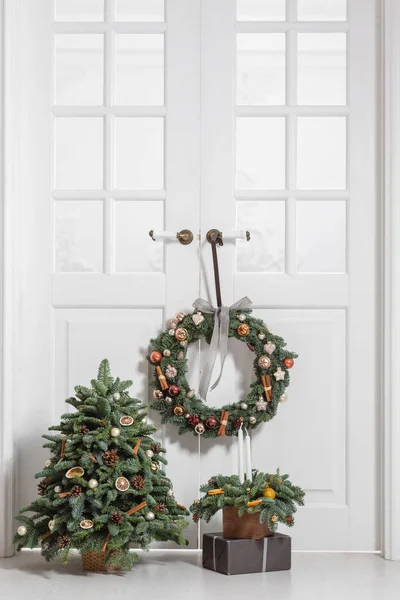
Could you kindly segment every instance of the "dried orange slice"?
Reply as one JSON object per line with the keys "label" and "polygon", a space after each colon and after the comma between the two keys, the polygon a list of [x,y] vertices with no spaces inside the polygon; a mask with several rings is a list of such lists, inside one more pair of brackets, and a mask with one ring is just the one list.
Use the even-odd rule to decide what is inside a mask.
{"label": "dried orange slice", "polygon": [[132,425],[134,421],[133,417],[127,415],[122,417],[121,416],[120,423],[123,426],[128,426]]}
{"label": "dried orange slice", "polygon": [[119,477],[116,479],[115,486],[118,491],[125,492],[130,486],[130,484],[127,478],[123,477]]}
{"label": "dried orange slice", "polygon": [[93,521],[89,519],[85,519],[80,522],[80,527],[83,529],[91,529],[94,525]]}
{"label": "dried orange slice", "polygon": [[84,473],[84,469],[82,467],[78,466],[70,468],[66,473],[65,476],[68,478],[82,477]]}

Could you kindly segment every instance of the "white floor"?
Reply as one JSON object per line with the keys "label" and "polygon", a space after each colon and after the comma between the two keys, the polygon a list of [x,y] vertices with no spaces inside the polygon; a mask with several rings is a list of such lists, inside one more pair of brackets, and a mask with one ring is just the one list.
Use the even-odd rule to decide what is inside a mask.
{"label": "white floor", "polygon": [[385,561],[380,556],[371,554],[324,554],[294,553],[291,572],[228,576],[206,570],[201,567],[201,554],[196,552],[170,552],[154,551],[142,555],[142,559],[131,572],[122,574],[96,574],[82,571],[79,555],[74,556],[67,566],[46,563],[37,552],[24,551],[14,557],[0,560],[0,600],[81,600],[96,600],[100,598],[136,599],[149,597],[161,599],[208,600],[225,598],[247,600],[252,598],[274,600],[397,600],[400,596],[400,563]]}

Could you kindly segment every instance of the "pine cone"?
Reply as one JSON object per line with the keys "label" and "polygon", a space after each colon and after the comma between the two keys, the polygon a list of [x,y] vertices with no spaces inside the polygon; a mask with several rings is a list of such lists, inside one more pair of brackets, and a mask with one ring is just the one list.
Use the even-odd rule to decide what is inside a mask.
{"label": "pine cone", "polygon": [[64,548],[70,545],[70,540],[68,536],[60,536],[58,539],[58,541],[60,548]]}
{"label": "pine cone", "polygon": [[158,454],[160,452],[161,448],[161,444],[157,442],[151,445],[150,448],[153,452],[154,454]]}
{"label": "pine cone", "polygon": [[117,451],[114,449],[106,451],[103,455],[103,459],[104,463],[108,466],[113,466],[118,462],[118,458]]}
{"label": "pine cone", "polygon": [[78,430],[78,432],[82,435],[84,435],[88,433],[89,432],[89,428],[85,425],[81,425]]}
{"label": "pine cone", "polygon": [[115,512],[110,515],[110,520],[114,523],[118,525],[121,525],[124,519],[124,516],[119,512]]}
{"label": "pine cone", "polygon": [[76,485],[72,487],[71,491],[71,495],[74,497],[80,497],[82,492],[82,488],[78,485]]}
{"label": "pine cone", "polygon": [[131,483],[135,489],[140,490],[144,488],[145,482],[144,478],[140,475],[135,475],[132,479]]}
{"label": "pine cone", "polygon": [[164,503],[160,502],[161,503],[157,503],[154,507],[154,512],[161,513],[166,513],[167,511],[166,505]]}
{"label": "pine cone", "polygon": [[38,484],[37,489],[38,487],[38,493],[40,496],[44,496],[47,492],[48,483],[47,480],[43,480]]}
{"label": "pine cone", "polygon": [[213,477],[209,479],[208,484],[210,486],[214,486],[214,487],[218,485],[217,481],[215,477]]}
{"label": "pine cone", "polygon": [[195,523],[198,523],[199,519],[199,515],[197,514],[193,514],[193,517],[192,518]]}

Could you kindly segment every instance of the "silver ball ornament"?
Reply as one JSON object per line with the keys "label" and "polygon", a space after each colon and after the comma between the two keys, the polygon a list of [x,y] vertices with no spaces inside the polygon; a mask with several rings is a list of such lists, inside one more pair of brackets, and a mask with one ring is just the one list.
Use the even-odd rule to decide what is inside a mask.
{"label": "silver ball ornament", "polygon": [[242,314],[240,314],[238,315],[238,319],[240,322],[244,322],[246,319],[246,315]]}
{"label": "silver ball ornament", "polygon": [[187,342],[188,341],[184,340],[180,342],[180,346],[185,347],[187,346]]}
{"label": "silver ball ornament", "polygon": [[168,332],[171,337],[174,337],[175,335],[175,330],[171,328],[170,330],[169,328],[169,332]]}
{"label": "silver ball ornament", "polygon": [[88,483],[88,487],[91,489],[95,489],[97,488],[99,484],[97,480],[95,479],[90,479]]}
{"label": "silver ball ornament", "polygon": [[171,397],[167,396],[165,399],[165,402],[168,404],[172,404],[173,401]]}
{"label": "silver ball ornament", "polygon": [[171,488],[167,491],[167,495],[168,497],[172,497],[173,495],[173,489]]}
{"label": "silver ball ornament", "polygon": [[255,416],[250,416],[249,420],[250,424],[255,424],[257,420]]}
{"label": "silver ball ornament", "polygon": [[280,397],[280,402],[285,403],[288,399],[288,395],[285,393],[283,393]]}
{"label": "silver ball ornament", "polygon": [[56,493],[61,493],[62,491],[62,487],[60,486],[55,486],[54,491]]}
{"label": "silver ball ornament", "polygon": [[119,393],[117,392],[113,394],[114,401],[115,400],[120,400],[121,397]]}
{"label": "silver ball ornament", "polygon": [[112,437],[119,437],[120,433],[120,429],[117,427],[112,427],[110,433]]}
{"label": "silver ball ornament", "polygon": [[165,349],[163,352],[163,354],[165,357],[169,357],[171,355],[171,351],[169,349]]}
{"label": "silver ball ornament", "polygon": [[146,513],[146,520],[151,521],[155,519],[155,515],[154,512],[150,511]]}
{"label": "silver ball ornament", "polygon": [[264,333],[260,333],[259,332],[258,337],[260,340],[264,340],[265,339],[265,335]]}
{"label": "silver ball ornament", "polygon": [[19,536],[25,536],[27,532],[27,528],[24,526],[22,525],[17,528],[17,532]]}
{"label": "silver ball ornament", "polygon": [[148,449],[145,454],[147,454],[145,455],[149,458],[152,458],[154,456],[154,452],[150,449]]}
{"label": "silver ball ornament", "polygon": [[151,470],[154,472],[156,472],[158,470],[159,466],[156,462],[152,462],[151,466]]}
{"label": "silver ball ornament", "polygon": [[243,402],[240,404],[240,408],[243,410],[247,410],[248,406],[247,403]]}
{"label": "silver ball ornament", "polygon": [[192,399],[195,395],[195,391],[196,390],[192,389],[187,393],[187,397],[190,399]]}
{"label": "silver ball ornament", "polygon": [[49,468],[51,465],[51,460],[47,460],[45,463],[45,468]]}
{"label": "silver ball ornament", "polygon": [[55,521],[56,520],[52,519],[48,522],[48,527],[51,532],[54,529],[55,525]]}
{"label": "silver ball ornament", "polygon": [[199,435],[200,435],[204,434],[205,430],[203,423],[198,423],[195,427],[195,432]]}

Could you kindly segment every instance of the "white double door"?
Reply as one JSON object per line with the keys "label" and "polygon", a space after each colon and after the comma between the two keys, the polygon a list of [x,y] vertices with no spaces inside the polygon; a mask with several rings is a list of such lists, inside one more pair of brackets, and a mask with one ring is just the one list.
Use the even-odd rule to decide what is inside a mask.
{"label": "white double door", "polygon": [[[24,0],[8,2],[14,70],[14,144],[13,248],[14,256],[14,356],[13,367],[16,506],[26,505],[36,493],[33,477],[46,459],[39,436],[65,412],[64,399],[73,393],[73,385],[88,383],[102,358],[109,357],[114,375],[134,379],[133,393],[147,402],[149,373],[145,358],[149,342],[178,310],[188,310],[199,293],[214,300],[210,248],[204,237],[209,228],[218,228],[227,236],[235,230],[250,230],[251,241],[226,242],[219,252],[224,305],[247,295],[253,300],[255,312],[298,353],[287,404],[281,406],[276,419],[253,432],[253,466],[268,472],[279,466],[307,491],[307,506],[300,511],[293,534],[295,549],[379,550],[378,480],[379,332],[377,328],[377,215],[375,112],[376,81],[373,69],[376,47],[375,2],[366,0],[335,1],[175,0],[149,0]],[[169,472],[179,501],[188,505],[198,494],[198,485],[214,474],[234,472],[238,467],[234,439],[208,440],[179,436],[172,426],[159,431],[168,450]],[[223,383],[208,398],[215,406],[241,398],[251,382],[251,355],[232,343]],[[191,245],[150,240],[148,230],[177,232],[188,227],[195,235]],[[189,525],[190,549],[198,546],[201,531],[221,528],[217,520],[206,527]],[[191,353],[191,380],[195,386],[201,365],[196,348]]]}

